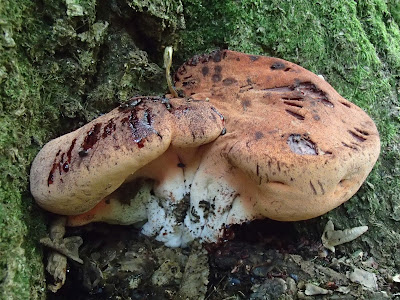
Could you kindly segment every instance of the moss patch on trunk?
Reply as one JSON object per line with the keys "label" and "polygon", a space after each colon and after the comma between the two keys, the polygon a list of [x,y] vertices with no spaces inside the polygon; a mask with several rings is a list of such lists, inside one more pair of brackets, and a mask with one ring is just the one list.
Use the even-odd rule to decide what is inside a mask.
{"label": "moss patch on trunk", "polygon": [[181,3],[171,1],[167,3],[150,1],[147,7],[144,1],[107,1],[99,4],[93,0],[37,1],[19,0],[6,2],[0,5],[0,129],[0,285],[0,299],[42,299],[46,297],[42,249],[38,242],[46,233],[46,218],[34,202],[29,192],[29,167],[38,150],[50,139],[74,129],[136,94],[161,94],[165,89],[163,83],[164,73],[161,67],[153,61],[161,61],[163,40],[174,41],[178,29],[184,27]]}

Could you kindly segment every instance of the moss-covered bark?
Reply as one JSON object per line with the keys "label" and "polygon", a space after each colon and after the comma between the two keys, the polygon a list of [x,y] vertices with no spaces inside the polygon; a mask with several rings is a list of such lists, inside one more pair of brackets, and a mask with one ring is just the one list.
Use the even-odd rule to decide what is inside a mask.
{"label": "moss-covered bark", "polygon": [[399,79],[400,61],[400,9],[398,1],[369,0],[361,1],[346,0],[338,1],[260,1],[256,0],[202,1],[150,1],[120,0],[108,1],[82,0],[0,1],[0,248],[0,299],[37,299],[45,297],[44,274],[38,237],[44,235],[45,219],[29,195],[28,182],[29,165],[39,148],[51,138],[75,128],[135,94],[155,94],[164,92],[162,65],[162,47],[173,44],[177,49],[176,66],[193,55],[217,48],[227,48],[250,53],[275,56],[295,62],[323,76],[345,97],[365,109],[377,123],[382,139],[382,155],[376,167],[358,194],[347,203],[320,220],[298,223],[309,231],[317,224],[319,231],[328,216],[341,228],[363,224],[371,226],[369,232],[349,247],[370,251],[380,262],[400,267],[399,250],[396,246],[400,237],[398,226],[400,219]]}
{"label": "moss-covered bark", "polygon": [[106,1],[99,3],[93,0],[37,1],[0,1],[0,129],[0,299],[40,299],[46,296],[42,258],[42,249],[38,242],[39,238],[45,235],[46,221],[41,210],[35,204],[29,193],[29,166],[40,147],[50,139],[77,127],[135,94],[163,93],[163,73],[160,63],[164,42],[174,43],[177,30],[184,27],[181,2],[168,1],[149,1],[148,5],[142,1]]}

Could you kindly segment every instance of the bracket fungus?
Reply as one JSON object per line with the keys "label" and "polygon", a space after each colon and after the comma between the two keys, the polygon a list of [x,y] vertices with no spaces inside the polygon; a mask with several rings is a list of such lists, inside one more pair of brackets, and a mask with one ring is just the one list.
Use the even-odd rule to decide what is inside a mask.
{"label": "bracket fungus", "polygon": [[31,191],[38,204],[45,209],[58,214],[70,216],[67,224],[74,226],[96,221],[125,224],[143,222],[142,232],[152,236],[170,246],[182,246],[196,238],[206,242],[215,242],[220,239],[226,226],[265,217],[277,220],[290,221],[309,219],[323,214],[347,200],[358,190],[377,160],[380,149],[379,137],[375,124],[363,110],[342,97],[325,80],[293,63],[275,58],[251,55],[225,50],[192,58],[178,69],[174,77],[177,90],[181,90],[185,98],[136,97],[125,107],[118,108],[75,131],[51,141],[45,145],[33,162],[31,173]]}

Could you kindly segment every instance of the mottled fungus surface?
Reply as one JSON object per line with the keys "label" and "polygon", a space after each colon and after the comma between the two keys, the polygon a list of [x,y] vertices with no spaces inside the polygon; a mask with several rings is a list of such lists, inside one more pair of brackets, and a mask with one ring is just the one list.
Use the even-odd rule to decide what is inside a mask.
{"label": "mottled fungus surface", "polygon": [[142,231],[171,246],[181,246],[196,238],[209,242],[217,242],[226,226],[264,217],[287,221],[303,220],[321,215],[347,200],[357,191],[377,160],[380,149],[379,136],[374,123],[363,110],[342,97],[325,81],[316,75],[292,63],[276,58],[249,55],[226,50],[194,57],[180,67],[175,75],[176,89],[182,91],[186,98],[171,98],[167,103],[158,98],[134,99],[126,108],[119,108],[95,120],[74,132],[49,142],[38,155],[33,164],[31,174],[31,192],[42,207],[55,213],[74,216],[69,218],[69,225],[79,225],[93,221],[103,221],[125,224],[148,220]]}
{"label": "mottled fungus surface", "polygon": [[[178,69],[175,76],[176,86],[183,91],[186,96],[207,98],[226,118],[226,135],[212,143],[214,149],[204,159],[202,167],[215,172],[214,177],[229,185],[237,196],[232,203],[227,223],[239,223],[246,219],[263,216],[278,220],[292,221],[312,218],[331,210],[350,198],[359,188],[377,160],[380,150],[379,135],[373,121],[363,110],[339,95],[328,83],[318,76],[295,64],[276,58],[248,55],[231,51],[217,51],[208,55],[194,57]],[[208,164],[216,157],[221,161],[216,168]],[[249,214],[244,216],[243,210]]]}

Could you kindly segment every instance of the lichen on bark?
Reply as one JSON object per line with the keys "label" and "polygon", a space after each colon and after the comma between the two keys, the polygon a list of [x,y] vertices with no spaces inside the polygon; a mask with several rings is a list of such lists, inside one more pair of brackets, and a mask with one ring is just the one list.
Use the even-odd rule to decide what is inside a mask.
{"label": "lichen on bark", "polygon": [[377,123],[382,139],[382,155],[376,167],[356,196],[327,216],[312,221],[299,223],[298,228],[310,231],[316,224],[320,234],[328,216],[341,229],[367,224],[371,228],[360,240],[344,247],[349,251],[361,248],[372,253],[380,262],[400,268],[400,254],[397,245],[400,235],[397,224],[400,220],[400,196],[399,93],[398,72],[400,65],[400,25],[399,3],[394,0],[338,1],[258,1],[254,0],[204,1],[197,0],[153,1],[116,0],[110,1],[80,0],[19,0],[3,2],[0,6],[0,263],[0,299],[39,299],[45,297],[44,273],[38,239],[45,234],[45,219],[29,194],[28,177],[30,163],[41,146],[50,139],[75,128],[136,94],[160,94],[167,89],[163,82],[162,55],[164,46],[171,45],[176,47],[175,66],[194,55],[218,48],[224,48],[256,54],[270,55],[292,61],[318,74],[322,74],[342,95],[368,112]]}

